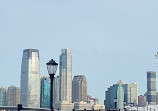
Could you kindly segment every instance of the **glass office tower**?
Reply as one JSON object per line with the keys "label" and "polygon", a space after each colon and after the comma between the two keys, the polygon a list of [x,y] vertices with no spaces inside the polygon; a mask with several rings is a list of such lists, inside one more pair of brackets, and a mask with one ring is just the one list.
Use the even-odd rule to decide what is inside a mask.
{"label": "glass office tower", "polygon": [[23,51],[23,55],[21,69],[21,78],[20,95],[20,103],[25,107],[33,107],[37,108],[40,107],[40,68],[39,51],[36,49],[26,49]]}
{"label": "glass office tower", "polygon": [[115,108],[114,99],[115,98],[117,98],[117,107],[118,109],[122,109],[124,104],[123,103],[125,100],[126,104],[126,105],[130,105],[131,103],[135,106],[139,105],[138,104],[138,87],[136,83],[126,84],[122,81],[117,82],[119,83],[112,85],[114,86],[110,86],[107,90],[105,94],[105,99],[104,104],[107,109],[113,109]]}
{"label": "glass office tower", "polygon": [[43,108],[50,108],[50,80],[49,76],[45,76],[41,78],[41,86],[40,99],[40,107]]}
{"label": "glass office tower", "polygon": [[117,109],[123,109],[124,107],[124,90],[121,83],[120,85],[119,83],[117,90]]}
{"label": "glass office tower", "polygon": [[70,103],[71,103],[72,99],[72,61],[71,50],[69,49],[63,49],[61,50],[60,61],[59,68],[60,72],[59,73],[60,83],[59,94],[60,92],[59,96],[59,100],[62,101],[66,101]]}
{"label": "glass office tower", "polygon": [[7,99],[8,101],[8,88],[6,87],[1,87],[0,90],[0,106],[7,106],[8,104]]}

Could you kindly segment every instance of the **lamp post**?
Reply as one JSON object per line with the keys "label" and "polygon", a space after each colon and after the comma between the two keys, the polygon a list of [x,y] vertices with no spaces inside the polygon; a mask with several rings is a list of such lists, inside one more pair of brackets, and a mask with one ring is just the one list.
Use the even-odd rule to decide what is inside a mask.
{"label": "lamp post", "polygon": [[124,101],[124,111],[125,111],[126,107],[125,109],[126,101]]}
{"label": "lamp post", "polygon": [[114,98],[115,108],[117,111],[116,105],[117,107],[117,98]]}
{"label": "lamp post", "polygon": [[132,107],[134,106],[134,103],[130,103],[131,109],[131,111],[132,111]]}
{"label": "lamp post", "polygon": [[137,104],[137,111],[138,111],[139,106]]}
{"label": "lamp post", "polygon": [[52,104],[53,102],[53,80],[57,69],[58,63],[57,63],[52,59],[45,65],[47,65],[47,69],[50,77],[50,107],[51,111],[54,111]]}

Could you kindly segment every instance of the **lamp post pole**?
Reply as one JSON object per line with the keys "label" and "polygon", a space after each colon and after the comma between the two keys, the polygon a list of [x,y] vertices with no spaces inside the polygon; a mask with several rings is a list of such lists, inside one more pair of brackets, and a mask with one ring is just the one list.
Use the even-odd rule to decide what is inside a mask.
{"label": "lamp post pole", "polygon": [[137,104],[137,111],[138,111],[139,106]]}
{"label": "lamp post pole", "polygon": [[126,110],[125,105],[126,107],[126,101],[124,101],[124,111]]}
{"label": "lamp post pole", "polygon": [[132,111],[132,107],[134,106],[134,103],[131,103],[131,111]]}
{"label": "lamp post pole", "polygon": [[50,109],[53,111],[54,111],[53,107],[52,103],[53,105],[53,83],[54,75],[56,74],[49,74],[50,76]]}
{"label": "lamp post pole", "polygon": [[50,107],[51,111],[54,111],[53,104],[53,82],[55,74],[57,69],[58,63],[57,63],[52,59],[45,65],[47,65],[47,69],[50,77]]}
{"label": "lamp post pole", "polygon": [[117,111],[117,98],[114,98],[115,110]]}

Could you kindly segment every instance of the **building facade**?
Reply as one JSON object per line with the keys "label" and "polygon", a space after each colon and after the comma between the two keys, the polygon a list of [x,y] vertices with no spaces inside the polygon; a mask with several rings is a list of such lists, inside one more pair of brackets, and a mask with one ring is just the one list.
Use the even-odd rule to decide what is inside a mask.
{"label": "building facade", "polygon": [[39,108],[40,106],[40,68],[39,51],[36,49],[25,49],[23,52],[22,62],[21,69],[21,76],[20,93],[20,103],[25,107],[32,107]]}
{"label": "building facade", "polygon": [[124,88],[125,97],[124,95],[124,101],[126,101],[126,104],[129,105],[132,103],[134,106],[138,105],[138,87],[136,83],[132,83],[130,84],[126,84],[123,86]]}
{"label": "building facade", "polygon": [[6,87],[1,87],[0,90],[0,106],[7,106],[8,104],[8,88]]}
{"label": "building facade", "polygon": [[55,77],[53,83],[54,81],[53,86],[53,103],[59,102],[59,76]]}
{"label": "building facade", "polygon": [[115,83],[114,85],[109,87],[105,93],[105,99],[104,104],[107,110],[108,109],[114,109],[115,107],[114,98],[117,98],[117,107],[118,109],[122,109],[123,105],[124,107],[124,103],[125,101],[127,106],[128,105],[133,104],[134,106],[138,105],[138,88],[136,83],[128,84],[124,84],[124,82],[123,81],[119,81],[116,85]]}
{"label": "building facade", "polygon": [[59,94],[59,100],[62,101],[66,101],[70,103],[71,103],[72,99],[72,61],[71,50],[69,49],[63,49],[62,48],[61,53],[59,61],[60,61],[59,66],[59,72],[60,86],[59,91],[60,89]]}
{"label": "building facade", "polygon": [[158,105],[158,92],[156,92],[156,105]]}
{"label": "building facade", "polygon": [[156,105],[156,72],[152,71],[148,71],[147,74],[147,100],[149,105]]}
{"label": "building facade", "polygon": [[113,86],[110,86],[106,92],[105,97],[106,95],[105,99],[106,97],[105,101],[105,105],[104,103],[106,109],[111,110],[111,109],[115,109],[114,97],[115,98],[117,98],[117,92],[118,84],[114,84]]}
{"label": "building facade", "polygon": [[50,108],[50,80],[49,76],[43,76],[45,77],[41,77],[41,85],[40,98],[40,107],[43,108]]}
{"label": "building facade", "polygon": [[20,102],[20,89],[19,88],[14,86],[10,86],[9,88],[8,86],[8,106],[17,106]]}
{"label": "building facade", "polygon": [[86,77],[83,75],[77,75],[79,76],[74,76],[72,84],[72,102],[82,102],[80,101],[86,102],[87,100],[87,84]]}
{"label": "building facade", "polygon": [[119,83],[117,90],[117,109],[124,109],[124,90],[122,86],[123,85]]}
{"label": "building facade", "polygon": [[139,95],[138,98],[138,105],[139,107],[143,107],[145,103],[144,104],[145,100],[144,102],[144,96],[143,95]]}

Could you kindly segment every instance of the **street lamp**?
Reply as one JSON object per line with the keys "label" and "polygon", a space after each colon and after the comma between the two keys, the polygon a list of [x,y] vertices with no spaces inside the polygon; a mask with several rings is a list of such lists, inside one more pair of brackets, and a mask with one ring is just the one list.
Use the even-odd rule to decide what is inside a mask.
{"label": "street lamp", "polygon": [[54,110],[52,105],[53,101],[53,80],[57,69],[58,63],[57,63],[52,59],[45,65],[47,65],[47,69],[50,77],[50,109],[53,111]]}
{"label": "street lamp", "polygon": [[130,103],[131,109],[131,111],[132,111],[132,107],[134,106],[134,103]]}
{"label": "street lamp", "polygon": [[124,101],[124,111],[126,108],[125,109],[126,101]]}
{"label": "street lamp", "polygon": [[117,108],[116,109],[117,102],[117,98],[114,98],[115,108],[116,110]]}
{"label": "street lamp", "polygon": [[137,111],[138,111],[139,106],[137,104]]}

